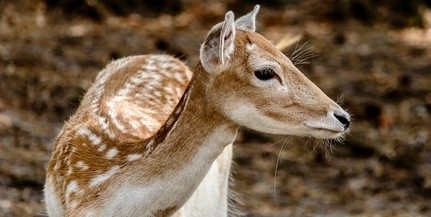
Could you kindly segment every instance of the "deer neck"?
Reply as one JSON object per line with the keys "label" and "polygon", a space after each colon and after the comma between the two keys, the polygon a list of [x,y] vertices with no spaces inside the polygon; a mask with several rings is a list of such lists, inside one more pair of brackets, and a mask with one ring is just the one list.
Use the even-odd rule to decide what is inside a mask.
{"label": "deer neck", "polygon": [[[145,203],[158,204],[160,210],[152,210],[156,212],[162,212],[171,213],[185,203],[201,182],[215,160],[223,151],[226,146],[234,141],[238,126],[229,121],[207,103],[205,98],[208,79],[202,71],[195,71],[193,77],[180,101],[166,122],[156,134],[148,140],[147,148],[152,147],[151,152],[139,160],[132,162],[132,166],[124,167],[126,171],[122,174],[130,184],[126,186],[136,186],[137,188],[121,190],[117,192],[135,192],[141,204]],[[153,198],[157,200],[147,201],[144,196],[150,192]],[[120,182],[119,186],[125,186]],[[123,194],[119,193],[116,198]]]}
{"label": "deer neck", "polygon": [[[215,158],[219,155],[225,146],[233,142],[235,138],[238,126],[230,121],[208,102],[208,98],[206,94],[207,90],[207,85],[211,79],[199,64],[188,86],[176,107],[160,130],[152,137],[154,148],[151,154],[156,155],[166,149],[173,151],[189,149],[198,149],[220,150],[220,153],[215,152]],[[189,150],[191,154],[194,151]]]}

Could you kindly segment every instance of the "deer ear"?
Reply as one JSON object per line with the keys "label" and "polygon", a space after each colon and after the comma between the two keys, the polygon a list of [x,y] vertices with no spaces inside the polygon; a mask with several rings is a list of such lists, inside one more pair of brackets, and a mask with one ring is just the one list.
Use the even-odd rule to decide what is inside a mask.
{"label": "deer ear", "polygon": [[216,73],[224,69],[234,51],[235,27],[234,16],[233,12],[230,11],[226,13],[224,21],[214,26],[209,32],[205,41],[202,45],[200,51],[200,58],[202,65],[207,72],[212,73]]}
{"label": "deer ear", "polygon": [[241,30],[254,32],[256,28],[255,25],[256,16],[259,11],[260,7],[259,5],[256,5],[253,10],[249,13],[237,19],[235,22],[236,29]]}

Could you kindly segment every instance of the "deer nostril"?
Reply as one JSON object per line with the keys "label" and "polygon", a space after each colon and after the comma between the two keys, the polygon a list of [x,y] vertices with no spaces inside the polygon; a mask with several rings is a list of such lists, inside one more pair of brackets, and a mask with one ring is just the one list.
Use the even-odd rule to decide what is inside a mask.
{"label": "deer nostril", "polygon": [[338,121],[344,125],[344,129],[346,130],[348,129],[350,125],[350,121],[345,115],[341,114],[342,115],[335,114],[334,115],[337,119]]}

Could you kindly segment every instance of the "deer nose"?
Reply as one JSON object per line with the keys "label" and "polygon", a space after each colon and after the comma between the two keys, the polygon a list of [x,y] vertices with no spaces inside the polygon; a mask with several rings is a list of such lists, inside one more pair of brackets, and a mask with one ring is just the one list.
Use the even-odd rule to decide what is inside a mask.
{"label": "deer nose", "polygon": [[338,114],[334,113],[334,117],[342,124],[343,124],[344,128],[344,130],[347,130],[349,128],[350,124],[350,116],[346,113],[345,112],[343,113]]}

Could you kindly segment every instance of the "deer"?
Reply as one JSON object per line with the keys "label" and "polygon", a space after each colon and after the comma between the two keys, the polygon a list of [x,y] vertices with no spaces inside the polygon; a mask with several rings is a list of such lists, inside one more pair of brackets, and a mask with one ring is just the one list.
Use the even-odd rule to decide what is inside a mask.
{"label": "deer", "polygon": [[94,82],[85,94],[77,110],[64,125],[54,142],[53,154],[48,164],[44,193],[47,215],[52,216],[171,216],[179,217],[202,216],[227,216],[229,212],[228,188],[233,151],[233,143],[240,127],[245,127],[264,133],[326,139],[343,138],[350,126],[350,115],[330,98],[293,65],[289,58],[264,37],[256,32],[256,16],[260,8],[257,4],[251,12],[235,20],[232,10],[226,13],[223,21],[211,28],[199,50],[199,61],[192,72],[181,60],[166,54],[152,54],[131,56],[112,61],[98,74]]}

